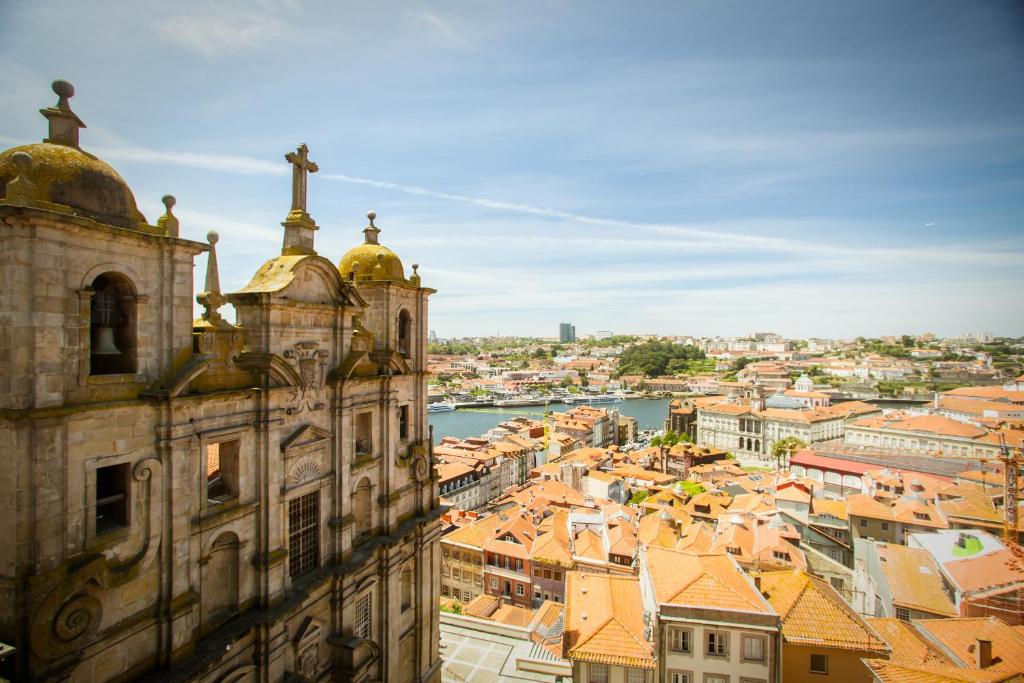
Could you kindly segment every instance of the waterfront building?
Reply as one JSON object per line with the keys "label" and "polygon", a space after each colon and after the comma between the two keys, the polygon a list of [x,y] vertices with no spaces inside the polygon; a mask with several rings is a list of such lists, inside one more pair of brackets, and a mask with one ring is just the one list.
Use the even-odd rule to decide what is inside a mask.
{"label": "waterfront building", "polygon": [[763,400],[756,396],[750,399],[736,398],[719,399],[718,403],[702,402],[697,404],[697,443],[732,451],[743,464],[767,466],[776,464],[770,452],[775,442],[783,438],[794,437],[809,445],[817,443],[842,439],[854,420],[862,417],[881,414],[881,410],[870,404],[858,401],[810,409],[767,408],[762,406]]}
{"label": "waterfront building", "polygon": [[560,323],[559,328],[559,343],[574,343],[576,340],[575,326],[570,323]]}
{"label": "waterfront building", "polygon": [[[164,197],[165,213],[153,225],[139,212],[131,188],[111,167],[78,145],[82,122],[70,107],[71,84],[56,81],[57,104],[41,111],[50,123],[47,140],[0,153],[0,252],[5,280],[0,341],[0,494],[0,640],[15,645],[10,674],[14,680],[255,680],[428,681],[440,680],[438,600],[440,514],[428,453],[425,364],[428,290],[379,239],[372,212],[362,243],[334,263],[315,250],[316,224],[306,210],[307,174],[317,171],[304,144],[284,157],[292,166],[292,195],[280,255],[271,255],[242,290],[223,295],[218,281],[216,232],[204,244],[181,236],[173,197]],[[202,318],[192,320],[194,258],[208,253]],[[223,319],[219,308],[233,303],[238,324]]]}

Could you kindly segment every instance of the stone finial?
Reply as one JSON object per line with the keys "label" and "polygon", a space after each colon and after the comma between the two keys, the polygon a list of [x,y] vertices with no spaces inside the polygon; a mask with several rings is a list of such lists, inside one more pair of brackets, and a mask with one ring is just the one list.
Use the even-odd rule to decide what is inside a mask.
{"label": "stone finial", "polygon": [[378,240],[378,236],[381,230],[375,226],[374,221],[377,216],[374,211],[370,211],[366,214],[370,224],[364,228],[365,242],[367,244],[379,244]]}
{"label": "stone finial", "polygon": [[174,237],[179,237],[179,219],[173,213],[173,208],[176,204],[176,198],[172,195],[163,195],[161,200],[165,207],[165,214],[158,218],[157,222],[157,226],[163,230],[165,236]]}
{"label": "stone finial", "polygon": [[419,264],[412,264],[412,268],[413,272],[409,279],[410,284],[418,288],[421,284],[421,278],[418,271]]}
{"label": "stone finial", "polygon": [[10,157],[17,170],[17,176],[7,183],[5,199],[6,203],[27,206],[33,205],[35,199],[34,192],[36,188],[29,175],[34,159],[28,152],[18,151]]}
{"label": "stone finial", "polygon": [[385,280],[385,271],[383,263],[385,254],[379,253],[376,256],[376,263],[373,269],[372,276],[372,280]]}
{"label": "stone finial", "polygon": [[220,290],[218,266],[215,246],[219,239],[218,232],[210,231],[207,237],[210,246],[204,291],[198,294],[196,299],[199,304],[203,305],[206,310],[202,315],[203,320],[213,323],[218,322],[222,319],[218,310],[226,301]]}
{"label": "stone finial", "polygon": [[358,261],[352,264],[352,268],[348,274],[349,281],[354,283],[356,281],[361,265]]}
{"label": "stone finial", "polygon": [[87,127],[72,110],[69,101],[74,95],[75,91],[72,84],[63,80],[55,80],[51,86],[53,91],[58,97],[58,101],[55,106],[44,108],[39,111],[49,121],[49,135],[43,142],[79,147],[79,129]]}

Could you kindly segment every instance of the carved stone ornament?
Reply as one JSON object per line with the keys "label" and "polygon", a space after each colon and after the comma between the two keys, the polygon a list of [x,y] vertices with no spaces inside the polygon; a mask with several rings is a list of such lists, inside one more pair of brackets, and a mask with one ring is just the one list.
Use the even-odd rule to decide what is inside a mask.
{"label": "carved stone ornament", "polygon": [[133,481],[142,484],[138,490],[145,505],[140,531],[141,543],[127,559],[115,560],[100,553],[84,554],[75,557],[71,563],[72,570],[62,570],[46,596],[36,609],[29,636],[31,651],[39,659],[50,661],[82,650],[92,641],[99,629],[103,613],[101,594],[106,591],[114,591],[136,579],[151,566],[156,557],[162,534],[162,526],[154,521],[159,513],[162,465],[156,458],[147,458],[136,463],[132,470]]}
{"label": "carved stone ornament", "polygon": [[328,354],[326,350],[318,349],[319,342],[313,341],[303,341],[295,343],[294,350],[288,350],[283,353],[285,358],[296,362],[301,383],[299,388],[292,397],[292,404],[287,410],[287,414],[296,414],[305,409],[314,410],[322,410],[325,406],[322,395],[324,380],[324,375]]}
{"label": "carved stone ornament", "polygon": [[309,481],[313,481],[321,476],[321,471],[320,466],[316,459],[312,457],[305,457],[298,460],[289,470],[286,479],[286,487],[291,488],[299,486]]}
{"label": "carved stone ornament", "polygon": [[410,445],[404,456],[399,458],[399,464],[411,468],[411,475],[414,480],[422,482],[426,479],[429,473],[428,448],[426,442],[421,441]]}

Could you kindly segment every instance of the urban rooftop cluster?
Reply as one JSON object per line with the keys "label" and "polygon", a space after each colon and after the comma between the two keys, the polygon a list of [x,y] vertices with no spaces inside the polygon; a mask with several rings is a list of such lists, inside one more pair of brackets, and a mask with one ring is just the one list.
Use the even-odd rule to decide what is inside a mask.
{"label": "urban rooftop cluster", "polygon": [[[445,513],[441,572],[442,648],[452,677],[472,676],[479,668],[461,653],[476,651],[501,662],[502,679],[693,683],[805,681],[1020,681],[1024,670],[1024,566],[1018,490],[1024,485],[1024,380],[1020,340],[995,340],[985,334],[954,340],[904,336],[878,340],[786,340],[770,333],[734,339],[611,337],[600,340],[470,340],[437,342],[431,347],[432,401],[462,406],[513,400],[578,403],[558,412],[509,417],[476,438],[439,437],[432,454]],[[645,431],[621,411],[623,402],[639,396],[667,397],[663,430]]]}

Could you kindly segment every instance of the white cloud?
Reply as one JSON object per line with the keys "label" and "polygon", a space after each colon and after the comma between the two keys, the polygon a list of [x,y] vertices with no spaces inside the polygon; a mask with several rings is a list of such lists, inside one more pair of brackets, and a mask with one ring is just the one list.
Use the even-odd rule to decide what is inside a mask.
{"label": "white cloud", "polygon": [[210,0],[199,7],[164,18],[154,24],[155,30],[165,42],[195,51],[207,57],[214,57],[260,47],[288,34],[288,25],[280,11],[293,3],[241,2],[237,0]]}

